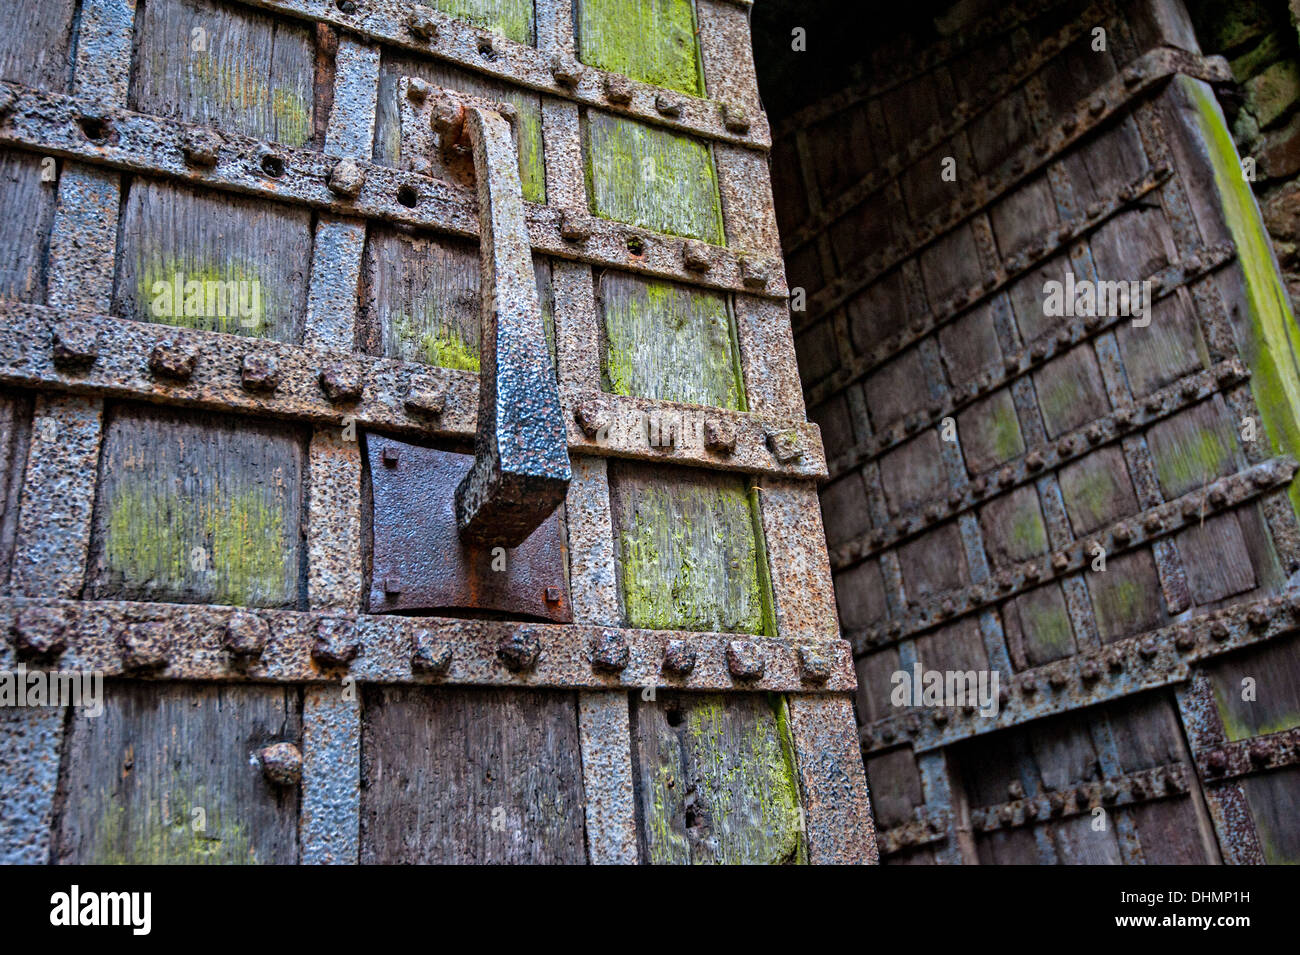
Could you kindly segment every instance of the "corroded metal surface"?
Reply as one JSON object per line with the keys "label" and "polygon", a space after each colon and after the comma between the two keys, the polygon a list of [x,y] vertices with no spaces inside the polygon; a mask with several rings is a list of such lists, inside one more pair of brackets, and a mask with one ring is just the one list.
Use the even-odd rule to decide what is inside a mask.
{"label": "corroded metal surface", "polygon": [[1200,776],[1207,781],[1228,780],[1254,773],[1300,764],[1300,729],[1292,729],[1222,744],[1215,748],[1199,751],[1195,755]]}
{"label": "corroded metal surface", "polygon": [[[596,626],[356,614],[339,612],[255,611],[270,631],[264,649],[254,657],[238,657],[227,650],[227,630],[235,615],[253,613],[232,607],[109,601],[52,601],[0,599],[0,633],[13,633],[19,614],[26,608],[49,607],[63,610],[60,627],[66,648],[55,660],[61,668],[99,671],[109,676],[129,673],[144,679],[245,680],[281,682],[333,682],[345,676],[360,682],[429,683],[597,689],[664,687],[691,690],[745,690],[813,694],[846,692],[856,686],[849,645],[842,641],[823,644],[834,658],[825,679],[811,679],[801,665],[796,642],[754,635],[627,629]],[[764,663],[761,678],[733,677],[728,664],[728,649],[734,642],[748,643]],[[628,651],[627,665],[615,672],[595,659],[600,640],[612,630],[624,638]],[[149,645],[153,666],[142,671],[124,643],[151,635],[153,626],[166,640]],[[694,653],[694,665],[684,674],[665,670],[665,654],[673,643]],[[441,675],[412,664],[417,655],[425,659],[442,644],[451,647],[453,657]],[[511,647],[530,646],[528,666],[510,669],[520,659]]]}
{"label": "corroded metal surface", "polygon": [[797,753],[798,768],[804,799],[804,821],[811,862],[815,864],[874,864],[879,861],[865,775],[852,732],[853,718],[851,701],[846,697],[791,697],[788,702],[791,729]]}
{"label": "corroded metal surface", "polygon": [[302,864],[357,864],[360,853],[360,751],[361,715],[354,685],[349,692],[336,686],[314,686],[305,688],[303,707],[303,746],[301,776],[301,809],[299,833]]}
{"label": "corroded metal surface", "polygon": [[566,622],[573,619],[565,578],[566,550],[562,538],[558,512],[553,512],[517,546],[469,543],[458,534],[453,497],[457,486],[471,469],[471,456],[434,450],[371,434],[366,441],[373,501],[373,563],[369,607],[374,612],[424,612],[473,608]]}
{"label": "corroded metal surface", "polygon": [[589,861],[593,864],[636,864],[638,859],[628,695],[624,692],[582,692],[578,701]]}

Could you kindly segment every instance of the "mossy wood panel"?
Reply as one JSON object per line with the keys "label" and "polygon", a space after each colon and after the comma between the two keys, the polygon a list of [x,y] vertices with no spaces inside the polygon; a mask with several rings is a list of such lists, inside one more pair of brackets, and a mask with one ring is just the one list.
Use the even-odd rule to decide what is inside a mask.
{"label": "mossy wood panel", "polygon": [[106,430],[95,511],[90,590],[95,598],[205,603],[263,607],[298,607],[301,589],[303,436],[284,426],[245,419],[127,406],[112,409]]}
{"label": "mossy wood panel", "polygon": [[580,864],[585,862],[585,813],[576,698],[573,693],[468,688],[368,687],[364,695],[361,784],[361,862],[366,863],[499,863]]}
{"label": "mossy wood panel", "polygon": [[579,57],[583,62],[601,69],[623,74],[637,80],[699,96],[704,94],[692,0],[577,0],[575,24]]}
{"label": "mossy wood panel", "polygon": [[78,5],[74,0],[18,0],[0,7],[0,79],[49,90],[66,91],[71,73],[70,42],[74,11]]}
{"label": "mossy wood panel", "polygon": [[461,20],[527,45],[536,45],[534,4],[532,0],[423,0],[425,5]]}
{"label": "mossy wood panel", "polygon": [[711,150],[699,140],[594,110],[586,112],[585,136],[587,183],[591,211],[600,216],[668,234],[699,239],[720,246],[724,241],[720,196]]}
{"label": "mossy wood panel", "polygon": [[603,387],[614,393],[745,411],[744,391],[735,342],[734,327],[726,296],[667,282],[643,279],[626,273],[607,271],[600,278],[599,293],[605,336]]}
{"label": "mossy wood panel", "polygon": [[[443,367],[478,371],[480,367],[481,339],[480,253],[477,244],[378,227],[370,234],[365,256],[366,308],[363,348],[369,353]],[[534,258],[534,268],[545,335],[553,351],[553,305],[549,260]]]}
{"label": "mossy wood panel", "polygon": [[1219,715],[1228,739],[1233,741],[1290,730],[1300,726],[1300,640],[1291,636],[1277,642],[1245,650],[1215,661],[1205,668]]}
{"label": "mossy wood panel", "polygon": [[661,694],[656,701],[645,701],[633,694],[633,743],[639,802],[638,830],[642,859],[648,863],[783,864],[806,861],[794,750],[783,697],[765,694]]}
{"label": "mossy wood panel", "polygon": [[386,51],[381,61],[373,158],[376,162],[467,185],[473,182],[472,158],[467,154],[448,160],[439,149],[422,149],[418,155],[411,154],[402,137],[399,86],[402,77],[419,77],[434,86],[458,91],[513,106],[518,114],[512,129],[519,158],[519,170],[524,199],[540,203],[546,202],[545,172],[541,117],[541,99],[538,94],[464,71],[443,63],[391,55]]}
{"label": "mossy wood panel", "polygon": [[71,718],[60,788],[67,795],[56,825],[55,860],[75,864],[292,864],[298,861],[298,788],[276,786],[265,779],[255,755],[264,747],[281,741],[301,745],[301,700],[298,688],[261,686],[120,682],[111,681],[104,686],[104,714],[95,717],[78,707]]}
{"label": "mossy wood panel", "polygon": [[1300,865],[1300,827],[1295,826],[1295,793],[1300,790],[1300,768],[1293,766],[1242,779],[1242,788],[1255,823],[1265,863],[1272,865]]}
{"label": "mossy wood panel", "polygon": [[32,415],[32,401],[29,396],[10,392],[0,392],[0,581],[7,581],[11,565],[19,511],[19,499],[24,477],[29,444]]}
{"label": "mossy wood panel", "polygon": [[115,311],[131,319],[297,343],[301,340],[312,244],[310,211],[239,197],[200,193],[146,180],[138,180],[130,187],[122,218],[122,245],[117,268]]}
{"label": "mossy wood panel", "polygon": [[757,499],[744,478],[736,475],[681,468],[647,466],[611,461],[609,467],[615,537],[618,549],[622,599],[627,626],[653,629],[755,633],[773,633],[765,553],[756,519]]}
{"label": "mossy wood panel", "polygon": [[[45,260],[53,216],[56,181],[55,159],[28,153],[0,151],[0,221],[7,225],[0,233],[0,297],[29,303],[44,304],[46,293]],[[42,181],[43,170],[48,170],[48,181]]]}
{"label": "mossy wood panel", "polygon": [[291,21],[275,19],[244,9],[197,0],[148,0],[137,16],[136,54],[129,100],[136,110],[243,133],[297,147],[313,139],[315,46],[307,28]]}

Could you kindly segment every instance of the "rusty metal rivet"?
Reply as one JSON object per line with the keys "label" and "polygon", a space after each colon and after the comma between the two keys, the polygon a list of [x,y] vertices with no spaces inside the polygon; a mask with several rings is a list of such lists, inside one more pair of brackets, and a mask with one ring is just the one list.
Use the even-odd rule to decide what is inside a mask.
{"label": "rusty metal rivet", "polygon": [[438,25],[430,8],[420,7],[408,14],[407,21],[407,27],[414,36],[426,42],[432,42],[438,36]]}
{"label": "rusty metal rivet", "polygon": [[787,428],[778,430],[770,430],[766,432],[766,442],[770,450],[779,463],[786,464],[802,458],[804,451],[800,434],[797,428]]}
{"label": "rusty metal rivet", "polygon": [[1048,676],[1049,685],[1056,689],[1060,689],[1067,685],[1068,681],[1068,676],[1063,670],[1055,669]]}
{"label": "rusty metal rivet", "polygon": [[24,607],[17,613],[13,629],[15,646],[21,654],[42,657],[50,657],[61,653],[66,647],[67,618],[63,608],[47,607]]}
{"label": "rusty metal rivet", "polygon": [[704,442],[706,449],[722,455],[729,455],[734,452],[737,439],[735,425],[731,420],[724,418],[710,418],[705,420],[704,429]]}
{"label": "rusty metal rivet", "polygon": [[513,672],[524,672],[534,670],[540,657],[540,642],[534,630],[526,627],[520,627],[500,639],[496,648],[496,655],[505,667]]}
{"label": "rusty metal rivet", "polygon": [[318,379],[322,391],[331,403],[349,403],[358,401],[363,395],[363,385],[359,371],[345,363],[333,363],[321,369]]}
{"label": "rusty metal rivet", "polygon": [[1112,537],[1118,544],[1122,545],[1126,544],[1131,540],[1133,535],[1132,530],[1127,524],[1122,522],[1113,528],[1112,533]]}
{"label": "rusty metal rivet", "polygon": [[591,662],[593,669],[603,672],[616,673],[626,668],[630,659],[630,651],[626,638],[617,630],[607,629],[601,631],[595,638],[591,651]]}
{"label": "rusty metal rivet", "polygon": [[1070,558],[1068,554],[1063,552],[1058,552],[1052,556],[1051,563],[1054,570],[1058,572],[1063,572],[1070,566]]}
{"label": "rusty metal rivet", "polygon": [[554,79],[559,85],[569,88],[573,88],[577,86],[581,79],[583,71],[581,66],[574,58],[557,54],[552,57],[550,64],[551,73]]}
{"label": "rusty metal rivet", "polygon": [[225,649],[237,657],[250,658],[260,657],[264,651],[270,636],[270,628],[266,621],[257,614],[243,611],[233,614],[228,621],[223,634],[222,644]]}
{"label": "rusty metal rivet", "polygon": [[600,401],[589,400],[578,403],[574,409],[574,418],[580,429],[588,438],[597,438],[607,433],[610,425],[610,416],[609,412]]}
{"label": "rusty metal rivet", "polygon": [[755,289],[764,289],[770,280],[771,272],[769,265],[764,261],[752,256],[743,256],[738,260],[743,284],[748,288]]}
{"label": "rusty metal rivet", "polygon": [[224,145],[224,140],[220,134],[211,129],[196,127],[187,129],[181,136],[181,148],[183,156],[190,165],[206,168],[211,168],[217,164],[221,147]]}
{"label": "rusty metal rivet", "polygon": [[327,182],[329,189],[337,195],[350,199],[355,199],[360,193],[365,181],[366,175],[364,170],[357,162],[350,158],[344,158],[337,161],[331,169]]}
{"label": "rusty metal rivet", "polygon": [[633,99],[634,86],[630,78],[621,74],[609,73],[605,75],[603,84],[605,97],[611,103],[623,105],[629,104]]}
{"label": "rusty metal rivet", "polygon": [[430,84],[421,78],[417,77],[407,77],[407,97],[413,102],[420,104],[424,103],[428,96],[431,89]]}
{"label": "rusty metal rivet", "polygon": [[562,600],[563,592],[559,586],[552,585],[545,587],[544,594],[544,601],[550,604],[557,604]]}
{"label": "rusty metal rivet", "polygon": [[674,639],[667,642],[665,649],[662,667],[663,671],[680,676],[690,673],[694,668],[696,661],[696,652],[686,640]]}
{"label": "rusty metal rivet", "polygon": [[1194,648],[1196,644],[1196,632],[1190,629],[1180,630],[1175,637],[1175,646],[1179,651],[1186,652]]}
{"label": "rusty metal rivet", "polygon": [[705,243],[692,240],[683,242],[683,263],[688,270],[699,272],[706,272],[712,269],[713,263],[713,252],[712,247]]}
{"label": "rusty metal rivet", "polygon": [[390,446],[385,446],[381,453],[381,459],[384,464],[389,467],[395,467],[399,464],[400,458],[400,454],[397,448]]}
{"label": "rusty metal rivet", "polygon": [[316,632],[311,654],[316,661],[327,666],[346,666],[360,653],[360,640],[354,622],[346,618],[324,617],[318,621]]}
{"label": "rusty metal rivet", "polygon": [[797,656],[801,677],[804,682],[820,684],[826,682],[830,677],[835,660],[835,654],[832,646],[820,644],[805,644],[797,647]]}
{"label": "rusty metal rivet", "polygon": [[169,627],[160,621],[130,624],[119,636],[118,642],[122,657],[123,665],[130,670],[147,670],[158,669],[166,666],[170,645]]}
{"label": "rusty metal rivet", "polygon": [[569,242],[579,242],[586,241],[592,233],[593,225],[591,217],[577,210],[563,210],[561,214],[559,230],[562,239]]}
{"label": "rusty metal rivet", "polygon": [[449,671],[454,653],[451,642],[440,638],[431,631],[424,629],[415,631],[412,640],[411,664],[414,671],[435,676],[443,676]]}
{"label": "rusty metal rivet", "polygon": [[1083,661],[1080,667],[1080,672],[1084,681],[1091,682],[1100,678],[1101,672],[1100,667],[1096,660],[1088,659]]}
{"label": "rusty metal rivet", "polygon": [[730,103],[722,103],[721,108],[724,126],[727,130],[733,133],[740,134],[747,134],[751,127],[751,122],[745,109],[738,104]]}
{"label": "rusty metal rivet", "polygon": [[446,398],[443,391],[434,387],[419,385],[412,385],[405,396],[404,405],[407,412],[416,416],[429,417],[439,417],[444,411]]}
{"label": "rusty metal rivet", "polygon": [[98,338],[96,328],[88,323],[79,321],[60,321],[53,326],[51,336],[52,355],[55,365],[62,368],[83,369],[93,364],[98,356]]}
{"label": "rusty metal rivet", "polygon": [[400,578],[395,576],[384,577],[382,584],[382,588],[385,595],[400,595],[403,591],[403,586]]}
{"label": "rusty metal rivet", "polygon": [[1045,464],[1045,459],[1041,452],[1036,450],[1031,452],[1026,456],[1025,463],[1028,470],[1034,472],[1042,469]]}
{"label": "rusty metal rivet", "polygon": [[199,359],[198,347],[177,339],[166,339],[156,344],[151,350],[148,362],[149,369],[155,375],[180,381],[185,381],[192,377]]}
{"label": "rusty metal rivet", "polygon": [[241,382],[244,388],[249,391],[272,392],[278,387],[279,381],[278,362],[274,355],[260,350],[244,354],[241,365]]}
{"label": "rusty metal rivet", "polygon": [[1249,625],[1252,629],[1259,630],[1264,629],[1267,625],[1269,621],[1269,615],[1265,609],[1261,607],[1252,607],[1247,615],[1247,620]]}
{"label": "rusty metal rivet", "polygon": [[1210,638],[1216,642],[1222,642],[1228,639],[1229,635],[1229,631],[1226,625],[1221,622],[1214,622],[1209,629]]}
{"label": "rusty metal rivet", "polygon": [[278,742],[261,749],[257,755],[265,778],[275,785],[288,787],[298,785],[301,780],[302,766],[302,754],[296,745],[286,742]]}
{"label": "rusty metal rivet", "polygon": [[1222,773],[1226,770],[1228,761],[1227,756],[1222,750],[1214,750],[1207,755],[1206,762],[1207,768],[1211,774],[1218,775]]}
{"label": "rusty metal rivet", "polygon": [[1156,533],[1163,529],[1163,519],[1159,513],[1150,513],[1144,518],[1143,523],[1144,530],[1150,533]]}
{"label": "rusty metal rivet", "polygon": [[662,115],[669,117],[679,117],[682,111],[682,101],[677,97],[663,93],[657,93],[655,99],[656,110]]}
{"label": "rusty metal rivet", "polygon": [[1146,660],[1150,660],[1157,656],[1159,648],[1154,639],[1149,638],[1141,641],[1138,647],[1139,654]]}
{"label": "rusty metal rivet", "polygon": [[757,680],[763,676],[766,666],[765,656],[762,648],[756,642],[735,640],[729,642],[726,651],[727,662],[729,671],[734,678],[742,680]]}

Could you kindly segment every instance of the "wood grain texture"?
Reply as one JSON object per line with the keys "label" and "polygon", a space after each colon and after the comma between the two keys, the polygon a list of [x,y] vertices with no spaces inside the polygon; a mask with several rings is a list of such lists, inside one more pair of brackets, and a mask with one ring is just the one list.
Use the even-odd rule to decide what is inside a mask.
{"label": "wood grain texture", "polygon": [[[55,163],[54,158],[0,150],[0,220],[8,225],[0,233],[0,297],[44,305],[46,296],[46,279],[44,262],[48,248],[55,204]],[[48,170],[48,182],[42,182],[42,170]]]}
{"label": "wood grain texture", "polygon": [[535,45],[536,39],[534,4],[533,0],[424,0],[426,5],[456,18],[499,34],[522,44]]}
{"label": "wood grain texture", "polygon": [[151,0],[143,5],[137,25],[138,50],[129,101],[132,109],[244,133],[297,147],[312,141],[315,123],[313,86],[315,47],[308,29],[293,22],[203,0]]}
{"label": "wood grain texture", "polygon": [[806,861],[806,848],[801,832],[798,783],[784,698],[759,694],[662,694],[652,703],[633,697],[633,743],[639,803],[639,835],[643,860],[656,864],[712,863],[721,864],[781,864]]}
{"label": "wood grain texture", "polygon": [[732,317],[725,296],[666,282],[650,281],[626,273],[607,271],[600,278],[598,295],[606,339],[602,366],[603,388],[614,393],[746,411],[742,377],[739,368]]}
{"label": "wood grain texture", "polygon": [[89,590],[95,598],[191,602],[293,608],[301,606],[302,580],[303,436],[290,428],[244,419],[234,421],[210,415],[125,406],[115,409],[106,428],[94,522]]}
{"label": "wood grain texture", "polygon": [[618,546],[621,591],[627,627],[754,633],[773,633],[766,575],[766,558],[756,524],[753,495],[739,476],[686,469],[634,465],[611,460],[609,468],[614,535]]}
{"label": "wood grain texture", "polygon": [[703,93],[693,4],[688,0],[577,0],[575,26],[579,57],[584,63],[658,86],[680,90],[696,97]]}
{"label": "wood grain texture", "polygon": [[204,194],[140,179],[131,186],[125,205],[113,311],[127,318],[297,343],[301,342],[312,247],[310,211],[241,198]]}
{"label": "wood grain texture", "polygon": [[19,512],[19,499],[25,473],[32,417],[32,401],[30,396],[8,392],[0,392],[0,585],[7,583],[12,560]]}
{"label": "wood grain texture", "polygon": [[0,7],[0,79],[54,91],[66,91],[71,73],[70,48],[71,29],[74,13],[78,5],[74,0],[20,0]]}
{"label": "wood grain texture", "polygon": [[710,149],[702,142],[661,129],[593,110],[587,112],[584,126],[588,193],[591,211],[597,215],[663,233],[699,239],[717,245],[725,244],[718,184]]}
{"label": "wood grain texture", "polygon": [[438,62],[394,55],[385,50],[380,67],[373,161],[468,185],[472,180],[472,163],[466,158],[448,163],[437,148],[415,156],[403,147],[401,132],[401,103],[399,97],[399,83],[402,77],[418,77],[435,86],[510,104],[518,112],[513,131],[518,151],[521,184],[525,200],[546,203],[545,171],[540,98],[538,94],[502,83]]}
{"label": "wood grain texture", "polygon": [[576,697],[573,693],[473,689],[370,687],[365,690],[362,729],[361,862],[366,863],[492,863],[584,864],[584,806]]}
{"label": "wood grain texture", "polygon": [[[480,370],[481,334],[480,258],[477,244],[379,227],[371,232],[363,264],[364,284],[363,350],[369,353],[450,368]],[[553,352],[554,333],[553,302],[549,261],[539,257],[533,260],[545,334]]]}
{"label": "wood grain texture", "polygon": [[62,863],[129,864],[290,864],[298,862],[298,795],[296,787],[276,787],[265,779],[255,754],[274,742],[301,742],[301,704],[297,688],[115,682],[105,686],[104,714],[94,718],[77,709],[71,720],[61,786],[65,795],[56,830],[56,860]]}

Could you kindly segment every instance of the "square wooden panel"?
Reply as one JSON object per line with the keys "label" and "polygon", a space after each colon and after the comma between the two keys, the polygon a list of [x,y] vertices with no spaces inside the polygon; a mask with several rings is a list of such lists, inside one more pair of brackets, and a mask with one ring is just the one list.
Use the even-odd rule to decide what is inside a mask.
{"label": "square wooden panel", "polygon": [[95,510],[88,590],[93,598],[225,604],[240,606],[298,608],[302,586],[303,437],[294,429],[258,421],[148,407],[122,406],[112,410],[106,425]]}
{"label": "square wooden panel", "polygon": [[694,96],[704,96],[692,0],[576,0],[574,21],[576,45],[579,59],[586,64],[658,86],[679,90]]}
{"label": "square wooden panel", "polygon": [[536,39],[534,0],[422,0],[424,5],[440,11],[458,19],[526,45],[535,45]]}
{"label": "square wooden panel", "polygon": [[611,460],[609,467],[613,529],[618,556],[622,602],[627,626],[652,629],[774,634],[766,558],[757,516],[757,501],[748,481],[741,476],[695,469],[654,466]]}
{"label": "square wooden panel", "polygon": [[198,0],[149,0],[139,12],[137,26],[138,49],[129,102],[133,109],[203,125],[233,130],[296,147],[305,145],[314,138],[314,108],[315,46],[310,31],[296,22],[272,18],[245,9]]}
{"label": "square wooden panel", "polygon": [[23,224],[24,228],[7,228],[0,232],[0,298],[44,305],[46,294],[46,269],[44,265],[54,211],[57,168],[55,158],[0,149],[0,222]]}
{"label": "square wooden panel", "polygon": [[732,315],[727,297],[717,293],[608,270],[601,275],[598,288],[599,307],[603,320],[602,387],[611,393],[740,410],[747,410]]}
{"label": "square wooden panel", "polygon": [[587,110],[583,127],[590,210],[597,215],[662,233],[698,239],[718,246],[725,244],[719,187],[710,147],[702,141],[595,110]]}

